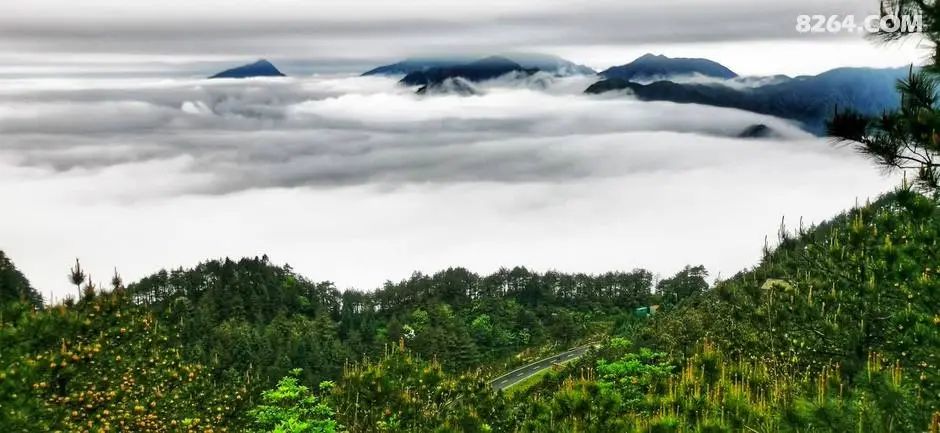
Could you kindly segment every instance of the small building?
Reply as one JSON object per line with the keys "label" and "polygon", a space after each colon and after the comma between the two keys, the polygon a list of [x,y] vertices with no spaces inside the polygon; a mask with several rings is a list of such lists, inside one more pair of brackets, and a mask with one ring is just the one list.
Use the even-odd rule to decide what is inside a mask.
{"label": "small building", "polygon": [[658,305],[654,305],[650,306],[640,307],[634,310],[634,315],[643,318],[648,317],[654,315],[658,310],[660,306]]}

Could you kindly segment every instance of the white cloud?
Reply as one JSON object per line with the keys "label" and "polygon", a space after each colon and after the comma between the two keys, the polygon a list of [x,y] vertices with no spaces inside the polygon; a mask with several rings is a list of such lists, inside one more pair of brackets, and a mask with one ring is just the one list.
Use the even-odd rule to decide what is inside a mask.
{"label": "white cloud", "polygon": [[[333,279],[343,287],[373,288],[385,280],[459,264],[484,273],[505,264],[590,272],[644,267],[666,274],[688,263],[703,263],[727,275],[755,262],[765,234],[774,233],[782,215],[816,222],[865,197],[885,191],[894,181],[880,177],[867,161],[803,132],[783,120],[733,110],[665,103],[642,103],[623,96],[589,97],[579,93],[588,84],[580,79],[549,81],[545,91],[503,79],[481,85],[483,96],[419,96],[385,78],[316,77],[299,79],[231,81],[175,80],[7,80],[0,93],[0,200],[5,207],[0,244],[40,288],[59,297],[70,292],[63,272],[76,256],[104,282],[114,265],[132,280],[164,267],[189,266],[209,257],[268,254],[315,279]],[[754,123],[766,123],[784,135],[781,141],[731,139]]]}

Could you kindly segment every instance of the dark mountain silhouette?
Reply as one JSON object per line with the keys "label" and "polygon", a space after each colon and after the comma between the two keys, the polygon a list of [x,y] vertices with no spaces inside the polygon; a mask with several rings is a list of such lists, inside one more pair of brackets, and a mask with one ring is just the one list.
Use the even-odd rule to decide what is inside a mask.
{"label": "dark mountain silhouette", "polygon": [[[597,73],[591,68],[577,64],[556,56],[544,54],[530,53],[511,53],[492,57],[504,58],[517,63],[525,69],[537,69],[544,72],[560,76],[579,75],[593,75]],[[388,65],[381,66],[364,73],[363,76],[378,75],[406,75],[415,72],[422,72],[435,68],[452,68],[474,62],[474,58],[448,57],[444,58],[414,58]]]}
{"label": "dark mountain silhouette", "polygon": [[552,55],[536,53],[509,53],[502,56],[518,63],[526,69],[536,69],[551,74],[561,76],[584,75],[596,75],[596,71],[589,67],[575,63],[560,57]]}
{"label": "dark mountain silhouette", "polygon": [[225,78],[240,78],[263,77],[282,77],[286,76],[271,63],[263,59],[250,64],[245,65],[223,71],[210,77],[210,79]]}
{"label": "dark mountain silhouette", "polygon": [[362,74],[362,76],[383,75],[406,75],[415,72],[421,72],[433,68],[452,67],[467,63],[471,59],[455,58],[411,58],[392,64],[377,67]]}
{"label": "dark mountain silhouette", "polygon": [[640,80],[663,79],[674,76],[698,74],[709,77],[725,79],[736,78],[737,74],[719,63],[707,59],[691,58],[671,58],[661,55],[646,54],[628,64],[609,68],[599,74],[606,78],[617,78],[636,81]]}
{"label": "dark mountain silhouette", "polygon": [[821,135],[825,128],[825,122],[832,114],[835,107],[850,108],[868,115],[875,115],[887,109],[897,108],[900,101],[895,86],[897,80],[906,77],[908,69],[839,68],[816,76],[803,76],[773,84],[751,88],[738,89],[718,84],[683,84],[665,81],[642,84],[619,78],[606,79],[593,84],[585,92],[593,95],[616,90],[627,90],[641,100],[699,104],[740,109],[800,121],[806,130]]}
{"label": "dark mountain silhouette", "polygon": [[497,78],[507,74],[515,72],[526,75],[530,75],[538,71],[537,69],[529,69],[509,59],[498,56],[493,56],[465,64],[443,67],[434,67],[421,71],[417,71],[410,73],[403,78],[400,83],[411,86],[433,86],[442,84],[446,80],[459,77],[470,82],[478,82]]}
{"label": "dark mountain silhouette", "polygon": [[423,86],[416,91],[419,95],[433,94],[446,94],[467,96],[474,95],[479,95],[483,93],[473,85],[473,83],[461,77],[449,78],[440,83],[427,85]]}
{"label": "dark mountain silhouette", "polygon": [[738,138],[768,138],[780,136],[778,132],[764,124],[756,124],[748,127],[738,134]]}

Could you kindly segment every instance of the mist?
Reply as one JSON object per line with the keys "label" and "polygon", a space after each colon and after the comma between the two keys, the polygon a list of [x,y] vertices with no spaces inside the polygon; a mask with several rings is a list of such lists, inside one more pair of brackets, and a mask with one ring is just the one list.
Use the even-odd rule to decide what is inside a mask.
{"label": "mist", "polygon": [[[455,265],[486,273],[505,265],[591,273],[644,267],[665,276],[688,264],[705,264],[714,275],[730,275],[757,262],[766,236],[776,234],[783,217],[792,226],[820,221],[856,203],[889,190],[897,179],[884,176],[860,156],[807,133],[788,121],[741,111],[694,105],[636,101],[626,94],[582,95],[593,78],[502,79],[476,85],[476,95],[416,94],[391,78],[336,75],[246,80],[66,78],[3,79],[0,90],[0,197],[5,209],[0,231],[0,245],[48,298],[60,299],[73,291],[64,275],[77,256],[96,281],[106,282],[115,268],[130,282],[165,267],[191,266],[208,258],[266,255],[313,279],[335,281],[340,288],[370,289],[418,271],[431,272]],[[767,124],[781,136],[775,139],[740,139],[736,135],[753,124]]]}

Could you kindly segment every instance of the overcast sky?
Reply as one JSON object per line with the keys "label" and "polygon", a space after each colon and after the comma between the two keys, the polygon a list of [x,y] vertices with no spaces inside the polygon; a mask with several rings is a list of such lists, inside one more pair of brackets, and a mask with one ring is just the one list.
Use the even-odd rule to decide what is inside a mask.
{"label": "overcast sky", "polygon": [[228,63],[267,58],[277,61],[289,72],[299,74],[361,71],[378,63],[412,55],[479,53],[526,50],[555,53],[596,68],[626,63],[647,51],[674,56],[708,56],[743,74],[814,73],[837,66],[899,66],[919,60],[915,41],[886,49],[867,42],[858,35],[803,35],[794,30],[798,14],[855,14],[860,17],[877,11],[877,0],[661,0],[656,2],[627,0],[486,0],[464,1],[436,0],[198,0],[10,0],[0,2],[0,74],[153,72],[201,74]]}
{"label": "overcast sky", "polygon": [[[342,288],[371,289],[412,274],[461,265],[480,273],[520,264],[541,271],[602,272],[642,267],[667,276],[689,264],[705,264],[713,274],[730,275],[757,262],[766,236],[774,236],[784,216],[791,225],[821,221],[862,200],[890,190],[898,178],[884,177],[868,160],[805,132],[791,122],[736,110],[681,104],[639,102],[620,92],[594,97],[582,93],[597,77],[533,77],[497,80],[479,85],[475,97],[442,94],[418,95],[387,77],[356,77],[357,72],[404,57],[530,51],[557,54],[598,69],[626,63],[647,52],[712,58],[745,75],[816,73],[839,66],[901,66],[918,60],[916,43],[882,48],[853,35],[802,35],[794,30],[797,14],[867,14],[875,11],[875,1],[626,0],[324,1],[296,0],[0,0],[0,246],[44,294],[59,301],[72,291],[64,275],[77,256],[97,281],[107,282],[115,267],[131,282],[163,268],[190,267],[207,258],[267,255],[315,280],[333,280]],[[263,57],[271,59],[292,77],[282,79],[204,80],[208,73]],[[755,123],[769,125],[781,138],[751,141],[737,136]]]}

